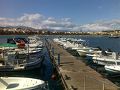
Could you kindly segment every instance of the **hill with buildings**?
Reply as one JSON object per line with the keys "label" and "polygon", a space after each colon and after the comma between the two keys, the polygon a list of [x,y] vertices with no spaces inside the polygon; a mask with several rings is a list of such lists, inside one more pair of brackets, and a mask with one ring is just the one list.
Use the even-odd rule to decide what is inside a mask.
{"label": "hill with buildings", "polygon": [[107,30],[105,31],[106,30],[102,31],[90,32],[74,31],[65,31],[61,30],[57,31],[59,30],[45,29],[37,29],[29,27],[23,26],[1,26],[0,29],[0,35],[32,35],[36,34],[41,35],[115,35],[120,36],[120,30]]}

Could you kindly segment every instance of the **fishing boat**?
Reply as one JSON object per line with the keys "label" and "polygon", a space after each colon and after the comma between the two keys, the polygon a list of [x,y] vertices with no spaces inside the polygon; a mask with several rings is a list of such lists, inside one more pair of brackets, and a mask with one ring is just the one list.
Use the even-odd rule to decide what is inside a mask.
{"label": "fishing boat", "polygon": [[[5,49],[3,46],[0,50],[0,71],[12,71],[23,70],[27,70],[32,69],[39,68],[43,59],[42,58],[42,51],[43,51],[41,47],[35,48],[28,48],[26,49],[22,48],[24,49],[20,48],[10,49]],[[16,46],[16,44],[11,44],[14,45]]]}
{"label": "fishing boat", "polygon": [[35,89],[39,90],[37,89],[41,90],[45,90],[45,82],[41,80],[37,79],[30,78],[20,77],[0,77],[0,90],[37,90]]}
{"label": "fishing boat", "polygon": [[14,44],[15,44],[19,47],[17,48],[23,48],[21,49],[25,48],[30,47],[28,48],[33,48],[42,47],[43,46],[42,42],[38,36],[30,36],[27,38],[20,38],[22,37],[18,38],[20,37],[10,38],[7,39],[7,43]]}
{"label": "fishing boat", "polygon": [[11,46],[15,46],[17,47],[13,50],[8,50],[12,52],[10,53],[15,53],[16,51],[20,53],[29,54],[27,53],[32,54],[36,54],[42,51],[43,47],[43,43],[42,42],[38,36],[30,36],[30,38],[29,36],[27,40],[27,38],[23,38],[19,37],[21,38],[17,37],[13,38],[8,38],[7,40],[7,44],[10,44]]}
{"label": "fishing boat", "polygon": [[27,54],[16,52],[15,54],[13,53],[8,51],[6,52],[2,51],[4,52],[0,54],[0,71],[9,71],[24,70],[28,70],[36,68],[39,68],[41,65],[41,63],[43,59],[41,53],[37,54]]}

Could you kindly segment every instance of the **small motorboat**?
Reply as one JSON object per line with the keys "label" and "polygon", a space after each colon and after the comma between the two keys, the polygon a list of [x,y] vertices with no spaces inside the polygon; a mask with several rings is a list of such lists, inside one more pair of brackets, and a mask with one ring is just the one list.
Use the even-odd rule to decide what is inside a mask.
{"label": "small motorboat", "polygon": [[114,35],[112,34],[108,37],[111,38],[120,38],[120,36],[118,35]]}
{"label": "small motorboat", "polygon": [[115,65],[115,62],[119,64],[120,66],[120,55],[119,57],[118,53],[114,52],[109,52],[104,55],[100,54],[101,55],[93,56],[92,58],[94,63],[96,63],[102,65]]}
{"label": "small motorboat", "polygon": [[87,54],[91,54],[100,53],[101,52],[98,48],[86,47],[82,47],[84,48],[80,48],[76,51],[78,52],[80,56],[86,56]]}
{"label": "small motorboat", "polygon": [[120,65],[105,65],[105,69],[107,72],[114,73],[119,73],[120,75]]}
{"label": "small motorboat", "polygon": [[20,77],[0,77],[0,90],[31,90],[35,89],[33,90],[37,89],[42,90],[46,90],[44,89],[46,84],[45,83],[44,81],[37,79],[30,78]]}

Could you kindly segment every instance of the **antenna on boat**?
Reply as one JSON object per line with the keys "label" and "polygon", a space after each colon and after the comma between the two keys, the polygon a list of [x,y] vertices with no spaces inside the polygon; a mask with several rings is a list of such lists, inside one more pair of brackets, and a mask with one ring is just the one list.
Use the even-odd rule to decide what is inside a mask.
{"label": "antenna on boat", "polygon": [[15,41],[16,36],[15,37],[14,35],[13,40],[15,43],[16,45],[17,43],[16,39]]}
{"label": "antenna on boat", "polygon": [[5,48],[3,46],[2,49],[2,58],[4,59],[4,63],[6,67],[6,65],[5,54],[5,50],[4,52]]}
{"label": "antenna on boat", "polygon": [[28,39],[28,45],[27,43],[28,47],[28,55],[27,59],[29,59],[29,37]]}

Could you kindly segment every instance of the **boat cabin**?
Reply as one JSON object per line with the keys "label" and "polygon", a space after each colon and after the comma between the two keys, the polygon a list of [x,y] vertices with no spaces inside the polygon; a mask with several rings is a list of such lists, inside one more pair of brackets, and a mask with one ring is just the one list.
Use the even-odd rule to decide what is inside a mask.
{"label": "boat cabin", "polygon": [[29,43],[28,42],[25,38],[9,38],[8,40],[7,38],[7,43],[14,44],[16,44],[16,42],[20,42],[21,40],[25,42],[25,43]]}

